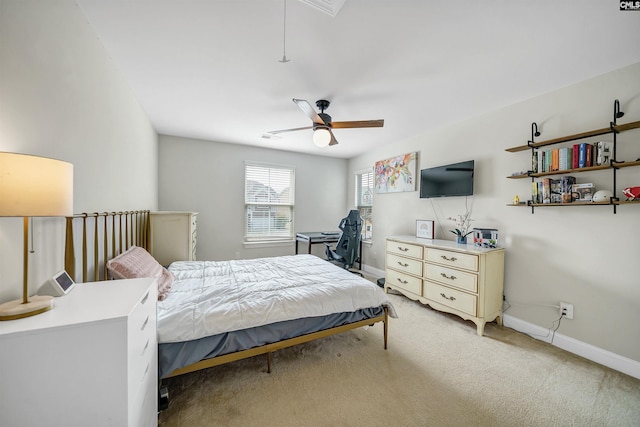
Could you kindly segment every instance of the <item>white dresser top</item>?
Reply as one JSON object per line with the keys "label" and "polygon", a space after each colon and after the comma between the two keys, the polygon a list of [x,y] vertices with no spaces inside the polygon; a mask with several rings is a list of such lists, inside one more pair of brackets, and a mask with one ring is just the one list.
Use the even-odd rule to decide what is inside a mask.
{"label": "white dresser top", "polygon": [[477,247],[472,244],[465,244],[467,245],[459,244],[455,241],[436,239],[427,239],[409,235],[399,235],[395,236],[388,236],[387,239],[423,245],[423,246],[469,253],[479,253],[477,254],[506,250],[503,248],[487,248]]}
{"label": "white dresser top", "polygon": [[[89,322],[109,320],[127,317],[140,300],[144,298],[151,285],[157,279],[149,278],[141,278],[137,279],[115,280],[81,283],[76,284],[67,295],[54,298],[52,309],[44,313],[21,319],[0,322],[0,336],[66,326]],[[156,298],[153,291],[148,297]]]}

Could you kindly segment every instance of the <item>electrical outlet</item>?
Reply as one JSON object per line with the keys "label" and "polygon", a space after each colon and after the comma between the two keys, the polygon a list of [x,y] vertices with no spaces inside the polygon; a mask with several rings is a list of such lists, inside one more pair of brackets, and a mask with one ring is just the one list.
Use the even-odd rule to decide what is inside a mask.
{"label": "electrical outlet", "polygon": [[568,303],[564,302],[560,302],[560,315],[568,319],[573,319],[573,315],[574,309],[573,304]]}

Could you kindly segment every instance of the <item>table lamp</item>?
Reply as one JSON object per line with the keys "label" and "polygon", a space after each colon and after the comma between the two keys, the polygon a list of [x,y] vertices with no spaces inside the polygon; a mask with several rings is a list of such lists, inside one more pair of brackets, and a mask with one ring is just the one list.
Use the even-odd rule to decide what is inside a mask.
{"label": "table lamp", "polygon": [[53,298],[49,296],[28,296],[28,257],[29,217],[73,216],[73,164],[53,159],[16,153],[0,152],[0,217],[23,217],[24,234],[23,247],[23,299],[10,301],[0,305],[0,320],[12,320],[32,316],[50,310],[53,306]]}

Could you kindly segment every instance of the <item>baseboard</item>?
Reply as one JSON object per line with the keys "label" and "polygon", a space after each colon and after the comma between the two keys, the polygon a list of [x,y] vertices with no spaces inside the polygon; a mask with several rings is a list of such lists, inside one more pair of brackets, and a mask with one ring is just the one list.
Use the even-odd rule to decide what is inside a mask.
{"label": "baseboard", "polygon": [[[552,345],[595,362],[631,376],[640,379],[640,362],[628,358],[563,335],[556,332],[554,336]],[[547,338],[548,329],[539,326],[506,314],[503,317],[503,325],[531,336],[536,339],[550,343],[551,339],[551,334]]]}
{"label": "baseboard", "polygon": [[374,276],[378,278],[382,278],[385,277],[385,271],[374,267],[369,266],[365,264],[365,265],[362,266],[362,271],[363,271],[368,274]]}

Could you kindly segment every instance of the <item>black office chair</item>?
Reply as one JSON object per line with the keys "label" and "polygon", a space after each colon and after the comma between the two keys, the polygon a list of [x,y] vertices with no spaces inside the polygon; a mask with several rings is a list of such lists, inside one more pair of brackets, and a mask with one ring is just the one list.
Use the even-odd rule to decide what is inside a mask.
{"label": "black office chair", "polygon": [[362,276],[360,272],[351,270],[354,264],[360,260],[360,246],[362,226],[362,220],[357,210],[351,210],[347,216],[341,220],[339,227],[342,233],[336,245],[335,249],[331,249],[330,244],[325,242],[326,247],[325,251],[328,261],[338,264],[341,264],[343,268]]}

